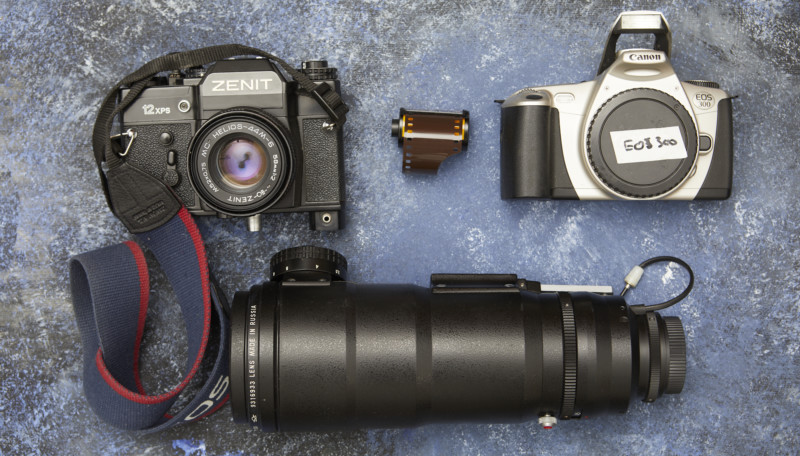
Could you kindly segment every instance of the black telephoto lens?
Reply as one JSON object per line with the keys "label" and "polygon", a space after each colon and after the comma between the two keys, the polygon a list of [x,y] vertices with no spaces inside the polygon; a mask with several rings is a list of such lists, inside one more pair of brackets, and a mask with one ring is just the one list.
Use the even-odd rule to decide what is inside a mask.
{"label": "black telephoto lens", "polygon": [[547,428],[557,421],[612,412],[625,412],[632,397],[650,402],[664,393],[679,394],[684,384],[686,352],[684,333],[680,320],[653,312],[635,315],[622,297],[582,292],[541,292],[540,284],[510,275],[432,275],[432,288],[398,284],[369,285],[346,282],[346,260],[335,251],[307,246],[281,251],[272,258],[271,280],[234,296],[231,319],[231,400],[234,419],[268,431],[293,431],[412,426],[441,421],[503,422],[537,420]]}

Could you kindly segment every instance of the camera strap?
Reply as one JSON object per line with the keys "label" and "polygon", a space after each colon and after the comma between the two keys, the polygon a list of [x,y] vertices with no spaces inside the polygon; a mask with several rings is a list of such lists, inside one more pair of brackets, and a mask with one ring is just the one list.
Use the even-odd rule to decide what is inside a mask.
{"label": "camera strap", "polygon": [[[79,255],[71,259],[69,265],[73,305],[83,345],[83,363],[84,391],[90,405],[99,417],[117,427],[129,430],[157,431],[181,422],[197,420],[214,412],[228,400],[229,328],[225,307],[210,281],[204,246],[198,230],[186,208],[181,208],[175,216],[162,226],[137,236],[139,242],[152,252],[170,281],[183,315],[188,342],[188,356],[183,378],[177,386],[163,394],[147,395],[140,379],[139,358],[147,311],[150,286],[147,264],[139,244],[130,241]],[[208,375],[192,399],[173,416],[167,413],[181,394],[195,377]],[[209,374],[198,375],[212,363]],[[217,339],[217,349],[208,342]]]}

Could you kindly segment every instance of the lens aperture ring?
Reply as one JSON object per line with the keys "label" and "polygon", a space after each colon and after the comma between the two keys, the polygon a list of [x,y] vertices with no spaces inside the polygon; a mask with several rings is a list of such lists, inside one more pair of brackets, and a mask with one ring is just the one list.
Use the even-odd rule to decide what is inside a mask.
{"label": "lens aperture ring", "polygon": [[563,383],[561,413],[561,419],[571,419],[575,414],[575,407],[577,384],[577,334],[574,315],[573,303],[568,293],[558,293],[559,300],[561,305],[562,320],[563,350]]}

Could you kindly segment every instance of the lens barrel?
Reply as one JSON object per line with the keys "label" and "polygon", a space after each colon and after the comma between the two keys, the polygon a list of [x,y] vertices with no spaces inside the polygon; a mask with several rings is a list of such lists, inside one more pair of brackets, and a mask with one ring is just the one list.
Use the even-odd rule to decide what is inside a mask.
{"label": "lens barrel", "polygon": [[[402,427],[444,421],[508,422],[530,420],[547,415],[567,419],[612,412],[624,412],[634,395],[650,402],[662,394],[680,392],[684,383],[686,347],[680,319],[651,313],[634,315],[621,297],[584,293],[539,293],[535,282],[516,281],[516,275],[470,276],[457,286],[438,286],[428,289],[411,285],[364,285],[341,281],[299,280],[287,275],[235,295],[232,308],[231,400],[234,419],[270,431],[325,430],[370,427]],[[506,281],[516,286],[496,286],[499,277]],[[490,276],[491,287],[478,283]]]}
{"label": "lens barrel", "polygon": [[190,143],[189,170],[193,188],[208,206],[218,212],[231,215],[244,216],[263,212],[278,200],[286,189],[292,166],[292,152],[290,134],[277,119],[264,113],[245,108],[224,111],[206,122],[198,131]]}

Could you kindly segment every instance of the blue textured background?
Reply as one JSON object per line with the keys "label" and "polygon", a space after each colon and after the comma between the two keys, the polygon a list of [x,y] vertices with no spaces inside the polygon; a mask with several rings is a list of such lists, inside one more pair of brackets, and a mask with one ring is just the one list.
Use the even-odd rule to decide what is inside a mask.
{"label": "blue textured background", "polygon": [[[593,78],[609,26],[620,10],[663,8],[661,1],[436,2],[386,1],[263,4],[259,2],[155,0],[103,4],[87,1],[0,3],[0,373],[0,454],[346,454],[695,453],[744,454],[795,453],[800,445],[800,392],[799,251],[800,177],[798,166],[800,75],[800,6],[792,0],[735,3],[680,0],[662,10],[673,28],[673,63],[681,79],[711,79],[740,98],[734,102],[735,160],[733,196],[728,201],[628,203],[501,201],[499,197],[499,107],[492,102],[526,86],[580,81]],[[682,257],[695,268],[698,284],[688,299],[665,313],[681,316],[689,337],[688,376],[683,392],[648,405],[635,401],[626,415],[560,423],[556,430],[544,432],[534,423],[502,425],[459,424],[320,434],[268,435],[231,422],[228,408],[201,422],[146,437],[119,431],[98,422],[82,396],[79,337],[72,315],[66,264],[70,256],[130,238],[105,206],[90,151],[90,131],[100,99],[116,80],[150,59],[168,52],[236,41],[269,50],[295,64],[307,58],[326,58],[339,69],[345,98],[352,108],[346,126],[347,228],[334,234],[309,232],[305,214],[267,216],[262,233],[248,234],[244,222],[203,218],[199,222],[214,270],[228,296],[265,279],[269,256],[279,249],[309,242],[334,248],[349,257],[352,280],[367,282],[399,282],[426,285],[431,272],[508,272],[549,283],[619,284],[631,266],[650,256],[669,254]],[[470,149],[442,164],[438,177],[401,175],[399,149],[388,128],[400,108],[471,111]],[[170,337],[185,340],[156,279],[156,319],[175,323],[155,331],[147,356],[176,376],[183,359],[171,360]],[[678,269],[654,267],[631,296],[650,303],[678,292],[685,277]]]}

